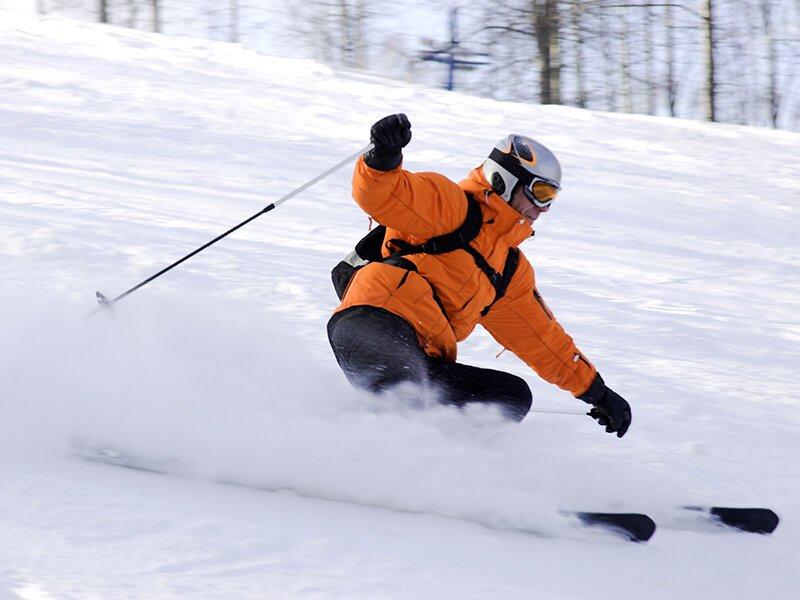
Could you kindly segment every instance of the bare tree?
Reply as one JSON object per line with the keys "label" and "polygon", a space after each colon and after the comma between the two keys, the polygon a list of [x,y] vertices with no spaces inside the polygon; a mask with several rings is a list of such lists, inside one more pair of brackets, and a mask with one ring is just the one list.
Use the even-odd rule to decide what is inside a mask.
{"label": "bare tree", "polygon": [[151,0],[152,10],[152,28],[153,32],[159,33],[162,31],[162,27],[160,13],[160,5],[159,0]]}
{"label": "bare tree", "polygon": [[760,4],[761,14],[766,39],[768,75],[767,96],[770,123],[773,128],[777,127],[780,105],[780,99],[778,89],[777,75],[778,65],[777,49],[775,37],[773,16],[774,12],[773,2],[769,0],[761,0]]}
{"label": "bare tree", "polygon": [[667,100],[670,116],[676,116],[676,107],[677,87],[675,63],[676,62],[675,55],[676,50],[673,14],[673,5],[669,2],[664,5],[664,23],[666,46],[666,82]]}
{"label": "bare tree", "polygon": [[365,22],[367,14],[365,0],[339,0],[339,24],[342,34],[342,45],[344,64],[352,68],[364,68],[366,64]]}
{"label": "bare tree", "polygon": [[633,99],[632,70],[631,41],[632,33],[628,18],[629,12],[623,12],[617,17],[622,25],[620,36],[620,51],[619,64],[622,83],[621,87],[624,112],[630,113],[634,112]]}
{"label": "bare tree", "polygon": [[[147,2],[142,3],[141,0],[127,0],[127,5],[128,13],[126,22],[128,27],[135,28],[139,25],[139,15],[141,4],[147,4]],[[160,12],[161,4],[159,0],[148,0],[151,7],[152,16],[151,21],[153,32],[161,32],[161,21]],[[110,22],[111,14],[111,10],[113,6],[118,6],[120,2],[115,3],[108,0],[100,0],[99,5],[99,16],[100,22],[106,23]],[[44,0],[38,0],[40,3]]]}
{"label": "bare tree", "polygon": [[229,34],[228,41],[235,43],[239,43],[239,4],[238,0],[229,0]]}
{"label": "bare tree", "polygon": [[306,45],[316,57],[326,62],[352,68],[367,68],[368,40],[366,34],[370,14],[368,0],[296,0],[290,4],[292,10],[298,17],[295,21],[295,28],[298,42]]}
{"label": "bare tree", "polygon": [[561,68],[559,50],[560,21],[558,0],[531,0],[531,13],[539,55],[541,99],[541,104],[561,104]]}
{"label": "bare tree", "polygon": [[577,92],[576,103],[578,107],[585,108],[587,105],[587,94],[584,65],[585,63],[586,41],[586,32],[583,21],[585,13],[586,3],[579,0],[572,0],[570,13],[572,30],[574,37],[574,51],[573,58],[576,81]]}
{"label": "bare tree", "polygon": [[603,65],[605,93],[603,94],[605,98],[606,109],[610,111],[615,111],[617,107],[616,103],[617,97],[615,91],[618,87],[616,82],[617,70],[617,64],[614,49],[615,38],[611,34],[613,30],[613,26],[607,10],[604,10],[604,2],[601,0],[598,6],[600,11],[599,18],[599,25],[602,32],[601,39],[601,53]]}
{"label": "bare tree", "polygon": [[514,2],[505,2],[498,0],[491,0],[493,8],[490,19],[481,29],[504,43],[494,45],[489,49],[495,54],[509,54],[511,59],[506,58],[501,67],[508,75],[518,77],[522,69],[526,71],[532,60],[538,67],[539,102],[546,104],[561,104],[560,14],[559,5],[564,0],[525,0]]}
{"label": "bare tree", "polygon": [[128,8],[128,28],[136,28],[137,24],[138,16],[138,0],[127,0]]}
{"label": "bare tree", "polygon": [[645,5],[644,28],[645,60],[645,76],[647,99],[647,113],[652,115],[656,113],[657,93],[657,86],[654,75],[655,69],[655,60],[654,19],[653,5],[649,3]]}
{"label": "bare tree", "polygon": [[702,16],[704,23],[704,35],[706,50],[706,102],[707,120],[714,122],[717,120],[717,84],[716,57],[717,53],[716,30],[716,26],[714,8],[714,0],[703,0],[703,9]]}

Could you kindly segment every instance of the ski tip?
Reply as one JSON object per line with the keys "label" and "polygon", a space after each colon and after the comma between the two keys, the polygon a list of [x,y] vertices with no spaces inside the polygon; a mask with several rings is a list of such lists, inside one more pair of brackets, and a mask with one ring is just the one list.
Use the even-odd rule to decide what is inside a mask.
{"label": "ski tip", "polygon": [[629,541],[636,542],[646,542],[652,537],[656,530],[656,523],[648,515],[637,513],[608,513],[586,512],[573,513],[585,526],[598,527],[617,533]]}
{"label": "ski tip", "polygon": [[780,518],[775,512],[770,509],[764,508],[740,508],[720,507],[716,506],[710,508],[710,512],[718,521],[727,526],[753,533],[764,534],[771,534],[777,527],[780,522]]}

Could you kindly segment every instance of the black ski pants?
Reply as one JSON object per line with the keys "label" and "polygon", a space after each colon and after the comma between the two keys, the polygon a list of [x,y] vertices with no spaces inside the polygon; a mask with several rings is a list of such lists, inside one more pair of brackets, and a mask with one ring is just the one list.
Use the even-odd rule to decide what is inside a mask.
{"label": "black ski pants", "polygon": [[441,402],[461,406],[473,402],[497,404],[508,418],[520,422],[531,408],[532,394],[526,382],[519,377],[505,372],[466,365],[427,356],[420,346],[414,329],[406,320],[381,308],[366,306],[355,306],[335,314],[328,323],[328,337],[337,360],[351,384],[355,387],[380,392],[402,382],[413,382],[423,388],[433,385]]}

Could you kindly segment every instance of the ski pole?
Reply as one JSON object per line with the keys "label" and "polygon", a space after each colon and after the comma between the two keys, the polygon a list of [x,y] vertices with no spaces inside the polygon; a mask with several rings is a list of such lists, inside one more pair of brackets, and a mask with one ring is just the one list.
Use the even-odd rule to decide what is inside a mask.
{"label": "ski pole", "polygon": [[104,308],[109,308],[114,304],[182,263],[232,233],[264,214],[268,212],[322,180],[368,151],[373,147],[372,142],[365,147],[335,165],[262,209],[250,217],[178,260],[112,299],[108,298],[99,291],[96,291],[96,296],[99,306],[87,314],[87,318],[92,316]]}

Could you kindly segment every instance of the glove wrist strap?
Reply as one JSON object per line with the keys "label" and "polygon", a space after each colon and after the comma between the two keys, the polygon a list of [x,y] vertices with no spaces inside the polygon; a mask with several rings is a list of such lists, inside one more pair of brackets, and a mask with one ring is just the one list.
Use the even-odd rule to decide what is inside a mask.
{"label": "glove wrist strap", "polygon": [[389,154],[377,154],[374,148],[373,149],[364,154],[365,163],[371,168],[382,171],[388,171],[397,168],[402,162],[402,152],[400,151],[393,152]]}

